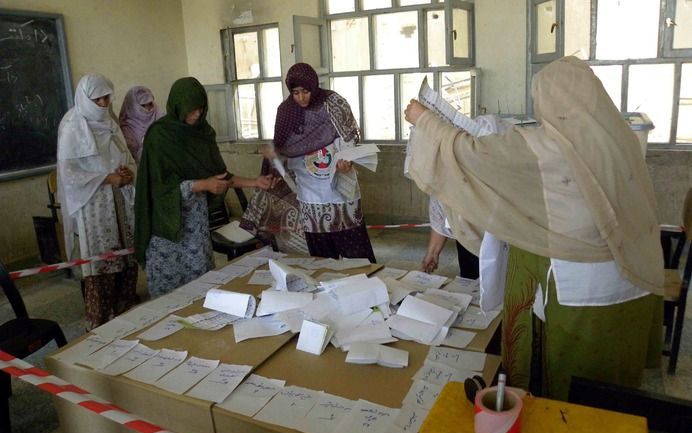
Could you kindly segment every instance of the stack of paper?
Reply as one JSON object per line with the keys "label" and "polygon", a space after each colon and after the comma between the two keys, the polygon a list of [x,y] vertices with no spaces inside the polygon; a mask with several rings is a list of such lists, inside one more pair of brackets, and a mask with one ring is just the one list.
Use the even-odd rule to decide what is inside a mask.
{"label": "stack of paper", "polygon": [[[334,161],[344,160],[345,161],[350,161],[366,168],[371,171],[375,172],[377,167],[379,148],[374,144],[362,144],[357,146],[345,148],[336,152],[334,156]],[[336,164],[332,164],[330,167],[331,172],[329,177],[333,177],[336,170]]]}
{"label": "stack of paper", "polygon": [[422,81],[418,96],[419,102],[442,118],[459,128],[463,129],[473,136],[482,136],[491,133],[484,126],[458,111],[441,96],[427,85],[427,77]]}
{"label": "stack of paper", "polygon": [[366,343],[353,343],[350,347],[346,359],[346,363],[367,364],[377,364],[385,367],[396,368],[402,368],[408,366],[408,351],[393,348],[378,344]]}
{"label": "stack of paper", "polygon": [[387,321],[388,326],[397,332],[394,336],[411,340],[424,344],[431,345],[437,338],[443,339],[446,334],[446,330],[454,320],[457,314],[455,311],[444,308],[414,296],[409,295],[405,298],[397,312],[397,314],[390,317]]}
{"label": "stack of paper", "polygon": [[303,320],[302,326],[297,344],[296,349],[317,355],[321,355],[329,342],[334,332],[334,331],[329,325],[309,320]]}

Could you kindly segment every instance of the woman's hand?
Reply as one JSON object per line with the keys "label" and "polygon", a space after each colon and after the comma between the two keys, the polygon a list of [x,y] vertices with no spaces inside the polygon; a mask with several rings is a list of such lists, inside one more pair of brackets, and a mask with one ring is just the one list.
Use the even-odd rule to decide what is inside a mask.
{"label": "woman's hand", "polygon": [[352,168],[352,162],[341,159],[337,162],[336,169],[336,171],[340,173],[345,173],[349,172]]}
{"label": "woman's hand", "polygon": [[258,176],[254,181],[254,187],[266,190],[271,188],[274,186],[275,182],[272,175],[266,175],[264,176]]}
{"label": "woman's hand", "polygon": [[428,251],[423,259],[421,263],[421,271],[427,273],[431,273],[435,271],[438,267],[439,263],[439,252],[437,255],[433,252]]}
{"label": "woman's hand", "polygon": [[130,169],[126,166],[120,166],[117,171],[116,173],[121,177],[121,181],[120,186],[128,185],[132,183],[134,179],[134,175],[131,169]]}
{"label": "woman's hand", "polygon": [[428,109],[414,99],[411,99],[407,107],[404,112],[406,120],[415,126],[419,118],[419,117]]}
{"label": "woman's hand", "polygon": [[271,161],[272,160],[278,157],[277,156],[275,149],[273,145],[266,145],[262,147],[261,152],[264,158],[265,158]]}
{"label": "woman's hand", "polygon": [[123,176],[117,173],[119,172],[115,172],[107,175],[107,176],[102,183],[103,184],[108,184],[119,187],[124,184],[123,183]]}
{"label": "woman's hand", "polygon": [[[231,180],[226,180],[227,174],[223,173],[218,175],[212,176],[208,178],[204,179],[197,180],[193,186],[193,191],[197,192],[200,191],[207,191],[211,193],[216,195],[220,194],[225,193],[231,184]],[[196,188],[198,183],[200,184],[198,189]]]}

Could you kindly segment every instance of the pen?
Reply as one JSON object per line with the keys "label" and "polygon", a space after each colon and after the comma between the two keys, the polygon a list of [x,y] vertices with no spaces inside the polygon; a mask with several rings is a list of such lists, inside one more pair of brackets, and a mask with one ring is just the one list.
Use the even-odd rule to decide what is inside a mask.
{"label": "pen", "polygon": [[496,411],[501,411],[503,407],[506,377],[505,373],[500,373],[498,376],[498,381],[496,393]]}

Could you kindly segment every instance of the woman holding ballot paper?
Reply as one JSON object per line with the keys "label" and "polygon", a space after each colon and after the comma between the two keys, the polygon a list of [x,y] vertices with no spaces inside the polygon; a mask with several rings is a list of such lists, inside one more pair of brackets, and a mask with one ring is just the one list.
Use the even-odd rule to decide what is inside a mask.
{"label": "woman holding ballot paper", "polygon": [[509,384],[551,398],[566,400],[571,376],[578,376],[634,387],[639,386],[644,368],[661,362],[663,268],[652,183],[635,136],[588,65],[575,57],[566,57],[549,64],[534,76],[532,91],[535,116],[540,125],[535,128],[513,128],[501,133],[476,138],[445,122],[414,100],[405,110],[406,120],[415,125],[409,173],[419,187],[444,205],[454,236],[471,251],[478,252],[484,231],[510,244],[503,306],[502,357]]}
{"label": "woman holding ballot paper", "polygon": [[[317,73],[309,64],[297,63],[290,68],[285,79],[290,95],[278,106],[274,137],[275,152],[287,159],[287,169],[294,173],[298,191],[297,195],[300,206],[300,214],[310,255],[335,258],[341,257],[356,258],[366,258],[375,263],[374,254],[366,228],[360,201],[360,192],[356,173],[351,161],[342,160],[336,161],[334,157],[337,152],[356,145],[359,138],[358,126],[347,101],[335,92],[320,88]],[[265,157],[272,158],[270,152]]]}

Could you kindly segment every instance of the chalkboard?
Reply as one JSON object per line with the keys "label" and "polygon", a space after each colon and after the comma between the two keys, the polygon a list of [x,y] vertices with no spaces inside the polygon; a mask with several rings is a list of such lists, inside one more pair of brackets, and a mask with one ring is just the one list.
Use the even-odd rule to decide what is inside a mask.
{"label": "chalkboard", "polygon": [[61,118],[72,105],[73,98],[62,19],[61,15],[24,11],[0,9],[0,181],[38,174],[52,169],[56,163],[57,131]]}

